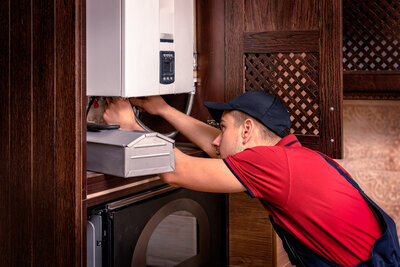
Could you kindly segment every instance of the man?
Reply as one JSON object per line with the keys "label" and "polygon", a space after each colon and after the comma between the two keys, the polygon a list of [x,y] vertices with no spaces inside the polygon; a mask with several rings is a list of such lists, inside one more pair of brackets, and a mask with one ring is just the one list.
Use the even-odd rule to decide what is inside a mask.
{"label": "man", "polygon": [[[206,124],[186,115],[171,107],[159,96],[148,97],[144,99],[131,99],[132,104],[152,114],[161,116],[190,140],[208,154],[212,158],[200,158],[187,156],[175,148],[175,171],[159,175],[165,182],[173,185],[201,191],[230,193],[246,191],[251,197],[258,197],[270,215],[271,222],[281,239],[292,263],[301,266],[386,266],[398,266],[400,253],[398,240],[394,222],[361,191],[358,186],[343,169],[327,156],[303,147],[294,135],[287,135],[286,131],[290,126],[289,114],[283,105],[273,96],[263,91],[250,91],[226,103],[204,102],[214,120],[220,121],[220,130]],[[141,128],[136,124],[129,102],[118,99],[113,102],[109,101],[103,117],[107,123],[120,124],[123,129],[132,130]]]}

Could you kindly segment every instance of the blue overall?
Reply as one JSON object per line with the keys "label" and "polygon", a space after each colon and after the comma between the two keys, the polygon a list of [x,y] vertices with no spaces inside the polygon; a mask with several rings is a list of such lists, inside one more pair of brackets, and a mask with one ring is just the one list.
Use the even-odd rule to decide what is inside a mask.
{"label": "blue overall", "polygon": [[[371,257],[368,259],[357,264],[356,267],[373,266],[400,266],[400,248],[395,224],[393,220],[377,205],[363,192],[356,182],[333,161],[325,155],[319,154],[333,167],[350,183],[357,189],[364,198],[373,212],[383,232],[382,236],[376,240],[372,248]],[[274,222],[271,216],[270,217],[271,222],[275,230],[281,239],[285,250],[287,253],[292,264],[299,266],[339,266],[338,264],[331,262],[315,253],[309,248],[291,235],[281,227]]]}

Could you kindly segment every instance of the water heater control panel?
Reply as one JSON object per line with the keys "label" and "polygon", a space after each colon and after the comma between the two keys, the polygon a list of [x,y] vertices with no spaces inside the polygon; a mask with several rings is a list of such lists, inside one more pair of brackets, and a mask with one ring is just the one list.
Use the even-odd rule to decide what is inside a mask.
{"label": "water heater control panel", "polygon": [[160,84],[172,84],[175,80],[175,55],[174,51],[160,51]]}

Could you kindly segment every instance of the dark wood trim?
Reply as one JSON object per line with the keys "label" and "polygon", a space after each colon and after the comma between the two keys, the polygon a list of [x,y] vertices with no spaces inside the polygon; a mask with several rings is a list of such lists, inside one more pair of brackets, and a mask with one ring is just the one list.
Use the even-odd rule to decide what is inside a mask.
{"label": "dark wood trim", "polygon": [[10,173],[7,184],[10,191],[10,204],[8,215],[10,219],[10,261],[13,266],[28,266],[32,264],[32,260],[31,256],[33,239],[32,238],[33,228],[32,221],[33,217],[32,204],[32,179],[33,175],[32,170],[33,165],[32,156],[33,151],[32,138],[33,117],[32,112],[33,105],[32,100],[32,24],[31,1],[25,0],[18,0],[14,1],[10,1],[10,19],[9,23],[10,31],[9,41],[10,47],[10,96],[9,100],[10,108],[10,118],[8,127],[10,132],[10,157],[9,161]]}
{"label": "dark wood trim", "polygon": [[344,71],[343,79],[344,99],[368,99],[387,100],[400,99],[400,72],[390,71],[392,72],[386,72],[382,71],[376,72],[356,72]]}
{"label": "dark wood trim", "polygon": [[55,191],[56,187],[56,181],[51,178],[55,176],[55,167],[56,163],[54,147],[56,142],[55,137],[56,122],[55,115],[55,82],[54,78],[55,68],[55,62],[54,57],[56,52],[54,45],[55,40],[54,25],[55,24],[54,1],[46,2],[38,0],[31,1],[33,5],[32,34],[32,74],[33,86],[32,91],[33,121],[33,158],[34,162],[33,166],[32,189],[32,210],[34,214],[33,219],[32,232],[34,243],[32,247],[32,265],[37,266],[41,265],[48,266],[54,264],[56,252],[55,230],[56,212],[56,206],[54,200],[54,194],[50,193]]}
{"label": "dark wood trim", "polygon": [[321,112],[321,147],[320,151],[328,155],[333,158],[342,158],[342,139],[343,135],[342,130],[342,103],[343,97],[342,90],[343,86],[342,77],[342,25],[342,6],[340,0],[327,0],[320,2],[321,8],[321,15],[320,68]]}
{"label": "dark wood trim", "polygon": [[244,4],[244,0],[225,0],[225,72],[225,102],[243,93],[245,88],[243,78],[244,65],[243,46],[244,18],[243,16]]}
{"label": "dark wood trim", "polygon": [[[133,184],[128,184],[123,188],[119,188],[115,191],[111,190],[99,191],[98,194],[94,194],[94,196],[88,195],[87,199],[83,201],[87,208],[115,200],[125,197],[157,187],[165,184],[160,178],[155,180],[151,181],[137,185]],[[107,179],[107,177],[104,178]]]}
{"label": "dark wood trim", "polygon": [[[1,146],[0,161],[0,212],[3,216],[0,225],[0,255],[11,255],[11,247],[10,243],[12,238],[11,235],[11,205],[10,203],[12,192],[10,192],[10,160],[11,155],[10,144],[10,121],[11,117],[10,110],[10,70],[9,66],[10,60],[10,48],[9,37],[10,31],[9,27],[10,19],[10,0],[0,1],[0,148]],[[11,266],[11,258],[2,256],[2,263],[5,266]]]}
{"label": "dark wood trim", "polygon": [[81,62],[82,58],[81,49],[81,20],[80,16],[81,0],[73,1],[57,1],[55,7],[55,24],[56,38],[55,42],[56,56],[56,69],[55,76],[57,105],[56,110],[57,129],[55,134],[56,140],[55,152],[56,156],[56,182],[57,188],[55,192],[56,208],[56,258],[58,266],[80,266],[82,261],[81,257],[82,239],[82,201],[82,178],[83,174],[82,163],[82,142],[81,138],[82,126],[82,89],[81,84],[82,75]]}
{"label": "dark wood trim", "polygon": [[[82,148],[82,167],[83,171],[82,180],[82,199],[86,198],[87,193],[86,160],[87,156],[86,151],[86,110],[87,106],[86,85],[86,0],[81,2],[81,7],[80,13],[81,21],[80,19],[81,47],[81,71],[82,69],[81,75],[82,79],[81,80],[81,88],[82,88],[81,92],[82,104],[81,102],[82,110],[82,129],[81,134],[82,144],[81,142]],[[86,229],[86,227],[82,229]]]}
{"label": "dark wood trim", "polygon": [[269,32],[247,32],[243,33],[244,53],[269,53],[278,51],[281,52],[319,52],[319,31],[271,31]]}
{"label": "dark wood trim", "polygon": [[198,56],[198,71],[197,69],[198,80],[192,113],[192,116],[200,120],[205,121],[211,118],[207,110],[203,105],[203,101],[215,101],[220,102],[224,101],[224,80],[225,76],[224,35],[224,0],[196,0],[196,44]]}

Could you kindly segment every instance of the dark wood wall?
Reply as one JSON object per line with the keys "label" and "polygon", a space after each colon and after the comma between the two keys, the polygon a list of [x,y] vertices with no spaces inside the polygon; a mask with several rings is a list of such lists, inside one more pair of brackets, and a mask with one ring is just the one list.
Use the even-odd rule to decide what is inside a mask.
{"label": "dark wood wall", "polygon": [[0,56],[0,148],[0,211],[3,217],[0,223],[0,244],[1,266],[81,266],[82,226],[81,196],[82,188],[82,149],[85,139],[82,135],[82,93],[81,43],[82,39],[80,27],[81,19],[81,1],[4,0],[0,4]]}

